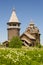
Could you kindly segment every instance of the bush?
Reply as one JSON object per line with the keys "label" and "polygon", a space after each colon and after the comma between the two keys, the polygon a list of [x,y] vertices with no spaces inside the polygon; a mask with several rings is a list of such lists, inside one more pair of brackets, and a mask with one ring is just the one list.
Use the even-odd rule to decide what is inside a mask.
{"label": "bush", "polygon": [[38,47],[41,48],[42,47],[40,43]]}
{"label": "bush", "polygon": [[41,48],[42,47],[40,43],[36,43],[36,47]]}
{"label": "bush", "polygon": [[12,48],[18,48],[22,47],[22,42],[19,37],[13,37],[9,43],[9,47]]}

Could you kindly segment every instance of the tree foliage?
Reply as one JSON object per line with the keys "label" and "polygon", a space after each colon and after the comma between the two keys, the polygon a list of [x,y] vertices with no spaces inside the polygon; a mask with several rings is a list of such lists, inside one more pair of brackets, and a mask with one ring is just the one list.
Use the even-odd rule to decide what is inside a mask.
{"label": "tree foliage", "polygon": [[9,43],[9,47],[12,48],[18,48],[22,47],[22,42],[19,37],[13,37]]}
{"label": "tree foliage", "polygon": [[41,48],[42,47],[40,43],[36,42],[36,47]]}

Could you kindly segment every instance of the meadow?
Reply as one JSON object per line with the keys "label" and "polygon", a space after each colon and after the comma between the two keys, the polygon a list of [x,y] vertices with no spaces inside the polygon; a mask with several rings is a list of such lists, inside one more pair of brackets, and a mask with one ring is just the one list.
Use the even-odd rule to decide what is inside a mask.
{"label": "meadow", "polygon": [[22,48],[0,48],[0,65],[43,65],[43,48],[37,48],[33,47],[35,48],[29,47],[30,48],[24,47]]}

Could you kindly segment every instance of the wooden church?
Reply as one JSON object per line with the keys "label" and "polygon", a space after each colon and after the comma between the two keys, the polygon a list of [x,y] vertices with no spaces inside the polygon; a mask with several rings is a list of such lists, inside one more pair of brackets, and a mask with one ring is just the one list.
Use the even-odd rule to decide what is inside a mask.
{"label": "wooden church", "polygon": [[25,31],[20,37],[24,44],[24,45],[29,46],[27,45],[31,46],[35,46],[39,44],[40,44],[40,34],[39,30],[32,21],[31,21],[28,27]]}
{"label": "wooden church", "polygon": [[7,45],[9,40],[10,41],[14,36],[19,36],[20,37],[22,41],[24,46],[36,46],[36,44],[40,44],[40,34],[39,30],[35,25],[32,20],[31,22],[30,20],[30,23],[28,27],[28,29],[27,27],[25,31],[21,36],[20,33],[20,23],[16,14],[16,11],[13,9],[9,22],[7,24],[8,26],[7,31],[8,29],[8,41],[7,41],[4,42],[5,45]]}

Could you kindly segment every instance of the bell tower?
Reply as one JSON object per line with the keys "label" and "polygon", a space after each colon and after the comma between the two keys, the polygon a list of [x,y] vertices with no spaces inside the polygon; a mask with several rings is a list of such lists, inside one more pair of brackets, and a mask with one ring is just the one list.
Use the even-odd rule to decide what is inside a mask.
{"label": "bell tower", "polygon": [[7,29],[8,31],[8,40],[10,40],[15,36],[19,36],[20,34],[20,23],[16,15],[16,13],[14,9],[13,9],[9,22],[7,23],[8,27]]}

